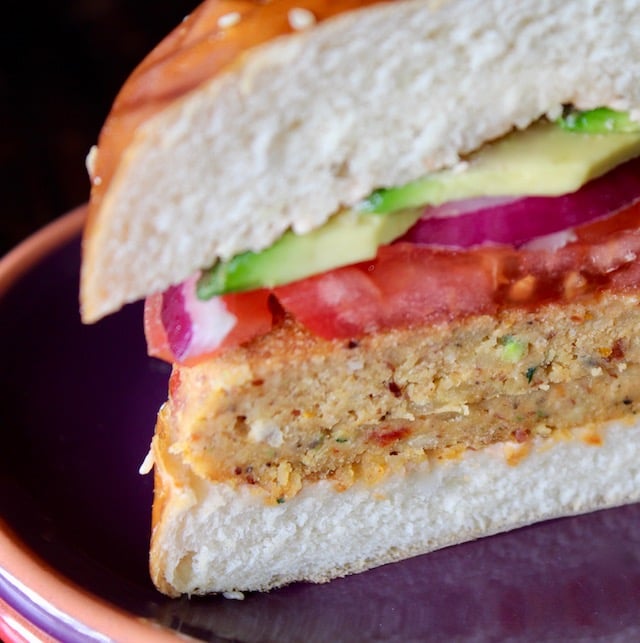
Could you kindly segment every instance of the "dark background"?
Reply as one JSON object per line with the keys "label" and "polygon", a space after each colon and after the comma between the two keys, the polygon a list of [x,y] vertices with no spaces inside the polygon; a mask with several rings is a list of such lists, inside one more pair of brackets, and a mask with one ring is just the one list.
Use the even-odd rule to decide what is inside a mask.
{"label": "dark background", "polygon": [[95,141],[117,91],[137,63],[198,4],[198,0],[70,0],[59,2],[3,0],[0,33],[0,256],[36,229],[88,199],[89,184],[85,168],[85,156]]}

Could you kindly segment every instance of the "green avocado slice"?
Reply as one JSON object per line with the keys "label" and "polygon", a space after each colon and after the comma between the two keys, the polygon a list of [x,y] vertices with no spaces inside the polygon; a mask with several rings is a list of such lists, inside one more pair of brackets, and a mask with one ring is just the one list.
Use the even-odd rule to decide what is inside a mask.
{"label": "green avocado slice", "polygon": [[258,253],[245,252],[226,262],[219,262],[202,274],[197,284],[197,296],[201,299],[208,299],[216,295],[285,284],[314,274],[318,274],[339,266],[352,264],[374,258],[379,246],[390,242],[404,234],[421,216],[423,208],[415,208],[395,213],[391,216],[360,213],[353,210],[345,210],[335,215],[323,226],[305,235],[296,235],[289,230],[272,246]]}
{"label": "green avocado slice", "polygon": [[563,128],[569,131],[593,134],[622,133],[640,132],[640,121],[632,120],[630,113],[617,111],[604,107],[585,111],[570,109],[556,122]]}
{"label": "green avocado slice", "polygon": [[360,204],[359,209],[366,212],[389,213],[401,208],[414,207],[421,204],[438,205],[447,201],[484,196],[530,195],[555,196],[575,191],[587,182],[602,175],[622,163],[640,154],[640,131],[603,134],[572,133],[544,120],[523,131],[516,131],[482,148],[468,157],[462,167],[437,172],[404,186],[378,190]]}

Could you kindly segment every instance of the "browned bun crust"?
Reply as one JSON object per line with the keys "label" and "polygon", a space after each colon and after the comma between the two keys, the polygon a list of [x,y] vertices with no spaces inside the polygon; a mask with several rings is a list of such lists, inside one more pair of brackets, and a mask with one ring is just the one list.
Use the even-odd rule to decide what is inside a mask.
{"label": "browned bun crust", "polygon": [[[121,88],[100,134],[98,145],[100,153],[91,172],[92,184],[90,208],[87,229],[88,235],[103,195],[107,190],[120,159],[138,127],[173,101],[195,89],[239,60],[246,51],[274,39],[294,32],[288,13],[295,9],[303,9],[312,13],[316,24],[342,13],[382,2],[381,0],[206,0],[162,41],[140,64]],[[241,18],[228,26],[220,23],[221,17],[236,14]]]}
{"label": "browned bun crust", "polygon": [[[184,471],[172,464],[172,460],[166,448],[166,440],[164,423],[162,419],[163,411],[161,410],[158,417],[157,433],[152,444],[152,452],[154,460],[159,464],[153,470],[154,482],[154,493],[152,507],[152,524],[151,543],[155,543],[159,537],[158,526],[162,523],[163,517],[170,514],[176,495],[176,491],[183,487],[188,487],[187,475]],[[159,545],[155,550],[161,553],[149,558],[149,568],[151,576],[159,590],[170,596],[178,596],[174,589],[166,582],[162,574],[162,568],[165,563],[162,549]]]}

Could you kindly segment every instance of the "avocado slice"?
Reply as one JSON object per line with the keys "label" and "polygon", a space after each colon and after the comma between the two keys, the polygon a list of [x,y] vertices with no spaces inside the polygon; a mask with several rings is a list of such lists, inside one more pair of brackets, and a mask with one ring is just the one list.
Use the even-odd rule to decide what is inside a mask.
{"label": "avocado slice", "polygon": [[460,167],[437,172],[404,186],[378,190],[353,209],[344,210],[335,215],[323,226],[305,235],[296,235],[290,230],[271,247],[259,252],[245,252],[225,262],[219,262],[202,273],[197,285],[197,295],[201,300],[222,294],[285,284],[338,267],[374,258],[378,247],[400,237],[419,219],[427,205],[437,205],[447,201],[484,196],[538,195],[551,196],[573,192],[589,181],[640,154],[640,132],[592,134],[570,132],[547,121],[542,121],[523,131],[516,131],[482,148],[468,157]]}
{"label": "avocado slice", "polygon": [[640,122],[631,119],[630,113],[617,111],[604,107],[585,111],[570,109],[569,108],[557,122],[560,127],[569,131],[575,132],[597,134],[640,132]]}
{"label": "avocado slice", "polygon": [[483,196],[531,195],[555,196],[575,191],[590,180],[598,177],[622,163],[640,154],[640,132],[600,134],[580,134],[565,130],[547,121],[541,121],[523,131],[515,131],[472,154],[463,163],[463,168],[439,171],[404,186],[377,190],[357,207],[360,211],[384,213],[425,204],[437,205],[448,201]]}
{"label": "avocado slice", "polygon": [[415,208],[395,213],[391,216],[362,213],[347,209],[335,215],[323,226],[305,235],[296,235],[289,230],[272,246],[261,252],[245,252],[226,262],[219,262],[202,274],[197,284],[197,296],[201,299],[208,299],[216,295],[284,284],[343,265],[347,265],[374,258],[380,245],[388,243],[404,234],[422,216],[423,208]]}

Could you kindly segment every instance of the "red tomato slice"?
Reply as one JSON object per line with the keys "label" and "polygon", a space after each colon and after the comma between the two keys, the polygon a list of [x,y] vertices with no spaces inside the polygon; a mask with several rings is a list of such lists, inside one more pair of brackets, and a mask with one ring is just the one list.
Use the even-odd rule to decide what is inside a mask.
{"label": "red tomato slice", "polygon": [[364,332],[373,332],[378,328],[377,323],[383,312],[383,301],[382,294],[366,272],[358,267],[345,267],[283,286],[274,289],[274,293],[282,306],[313,333],[326,338],[359,336]]}
{"label": "red tomato slice", "polygon": [[496,287],[493,263],[490,258],[465,252],[457,252],[438,250],[407,243],[399,243],[381,248],[369,274],[371,279],[383,294],[383,315],[379,322],[381,326],[387,328],[396,326],[403,327],[429,322],[437,322],[474,313],[489,313],[495,310],[493,295]]}
{"label": "red tomato slice", "polygon": [[493,269],[490,263],[469,253],[440,251],[407,243],[400,243],[381,247],[375,261],[331,271],[318,276],[274,289],[274,293],[284,308],[313,333],[326,338],[341,338],[356,337],[382,328],[407,327],[427,321],[436,322],[462,315],[480,312],[490,312],[495,309],[492,297],[495,287]]}
{"label": "red tomato slice", "polygon": [[147,351],[150,356],[170,362],[175,361],[175,357],[171,349],[165,328],[162,319],[163,293],[157,293],[147,297],[144,306],[144,331],[147,344]]}
{"label": "red tomato slice", "polygon": [[270,292],[267,288],[254,291],[224,295],[222,299],[228,312],[236,317],[236,324],[220,344],[219,349],[239,345],[267,332],[271,329],[273,322],[273,315],[269,302]]}

